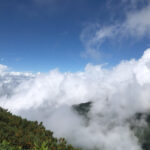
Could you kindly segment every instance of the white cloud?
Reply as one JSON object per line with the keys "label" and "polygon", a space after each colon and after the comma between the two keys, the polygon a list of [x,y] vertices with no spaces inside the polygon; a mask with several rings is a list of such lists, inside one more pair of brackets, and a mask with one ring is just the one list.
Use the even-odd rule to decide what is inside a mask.
{"label": "white cloud", "polygon": [[127,14],[127,18],[122,28],[123,28],[127,29],[125,30],[129,32],[126,33],[132,34],[131,35],[140,37],[145,35],[149,35],[150,33],[150,18],[149,20],[150,16],[150,5],[148,5],[148,6],[139,11],[133,12],[131,12]]}
{"label": "white cloud", "polygon": [[90,27],[88,27],[83,30],[81,34],[80,38],[85,47],[86,51],[82,52],[81,55],[83,57],[90,57],[96,59],[101,57],[101,55],[99,51],[100,47],[104,40],[113,36],[113,32],[115,31],[113,26],[105,27],[101,28],[97,30],[97,29],[99,26],[94,29],[96,27],[94,26]]}
{"label": "white cloud", "polygon": [[[20,115],[29,119],[34,120],[43,121],[47,128],[53,130],[55,136],[59,137],[61,136],[66,137],[69,142],[76,146],[82,147],[85,149],[93,149],[95,148],[109,150],[121,150],[125,149],[132,150],[139,150],[141,149],[136,138],[130,128],[127,120],[133,116],[138,112],[147,112],[150,108],[150,49],[147,49],[142,57],[138,60],[123,61],[118,65],[112,69],[105,69],[100,65],[94,66],[90,64],[87,65],[84,72],[70,73],[62,73],[57,70],[53,70],[46,74],[33,74],[14,72],[10,72],[6,66],[0,65],[0,106],[7,108],[16,114]],[[83,118],[73,111],[71,107],[73,104],[77,104],[88,101],[92,101],[93,103],[91,110],[88,115],[90,119],[88,125]]]}
{"label": "white cloud", "polygon": [[6,69],[7,71],[7,66],[3,65],[0,64],[0,73],[3,73]]}
{"label": "white cloud", "polygon": [[[100,58],[98,57],[102,55],[101,54],[102,45],[107,39],[116,40],[117,38],[121,39],[122,37],[123,41],[125,37],[133,37],[137,39],[142,38],[146,36],[150,37],[150,4],[140,9],[135,9],[131,10],[128,12],[126,12],[126,19],[121,23],[122,22],[116,24],[105,26],[97,25],[99,24],[94,25],[90,25],[83,30],[80,37],[83,44],[85,48],[85,51],[83,51],[81,56],[84,56],[94,58]],[[131,2],[134,4],[135,2],[136,1]]]}

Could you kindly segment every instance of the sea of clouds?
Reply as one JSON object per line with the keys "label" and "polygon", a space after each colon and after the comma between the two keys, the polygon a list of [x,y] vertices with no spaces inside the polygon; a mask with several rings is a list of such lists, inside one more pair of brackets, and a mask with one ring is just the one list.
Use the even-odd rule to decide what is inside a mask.
{"label": "sea of clouds", "polygon": [[[138,112],[146,112],[150,111],[150,49],[147,49],[139,60],[134,59],[127,61],[123,61],[119,64],[111,69],[107,69],[99,65],[93,66],[95,65],[88,64],[83,72],[70,73],[70,72],[61,73],[56,69],[51,71],[47,74],[38,73],[36,74],[16,72],[9,71],[8,66],[0,65],[0,106],[6,108],[13,113],[32,120],[42,121],[46,128],[51,130],[54,132],[54,136],[61,137],[65,137],[69,142],[75,146],[85,148],[83,149],[114,150],[141,150],[141,147],[136,137],[130,128],[129,118],[131,118]],[[92,101],[92,106],[90,111],[88,114],[89,120],[88,124],[84,117],[72,110],[72,105],[82,103]],[[145,124],[141,120],[138,124]]]}

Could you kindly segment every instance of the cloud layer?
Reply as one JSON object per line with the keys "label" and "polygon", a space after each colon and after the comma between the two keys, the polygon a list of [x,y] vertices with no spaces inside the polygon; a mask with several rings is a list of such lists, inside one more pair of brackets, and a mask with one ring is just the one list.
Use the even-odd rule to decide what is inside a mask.
{"label": "cloud layer", "polygon": [[[121,150],[125,149],[132,150],[140,150],[141,148],[136,137],[134,135],[130,128],[130,124],[127,120],[132,117],[138,112],[146,112],[150,110],[150,49],[147,49],[139,60],[134,59],[127,61],[123,61],[118,65],[111,69],[105,69],[100,65],[94,66],[90,64],[87,65],[84,72],[70,73],[68,72],[62,73],[57,70],[53,70],[46,74],[34,74],[14,72],[10,72],[7,66],[0,65],[0,106],[7,108],[14,113],[33,120],[43,121],[46,127],[54,131],[54,135],[58,137],[62,136],[67,138],[67,140],[75,146],[81,147],[85,149],[95,149],[93,148],[108,150]],[[72,105],[81,103],[91,101],[93,102],[91,110],[88,114],[89,119],[90,119],[88,123],[83,117],[78,114],[72,109]]]}

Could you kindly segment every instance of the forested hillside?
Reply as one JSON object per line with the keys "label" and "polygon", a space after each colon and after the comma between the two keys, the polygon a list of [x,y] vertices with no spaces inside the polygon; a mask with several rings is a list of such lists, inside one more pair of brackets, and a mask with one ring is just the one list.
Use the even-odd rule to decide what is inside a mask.
{"label": "forested hillside", "polygon": [[13,115],[9,112],[0,107],[0,150],[20,150],[24,149],[33,150],[80,150],[75,148],[74,148],[70,145],[67,144],[65,139],[63,138],[58,139],[54,137],[53,136],[53,132],[46,130],[42,123],[38,123],[37,121],[29,121],[20,117]]}

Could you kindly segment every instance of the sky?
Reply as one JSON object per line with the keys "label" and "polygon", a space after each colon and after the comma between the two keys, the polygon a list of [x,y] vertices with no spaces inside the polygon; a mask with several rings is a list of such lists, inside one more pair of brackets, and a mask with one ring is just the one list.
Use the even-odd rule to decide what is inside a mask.
{"label": "sky", "polygon": [[[42,121],[45,127],[53,131],[55,137],[65,137],[69,143],[84,150],[98,149],[113,150],[143,150],[131,126],[141,127],[145,128],[147,124],[143,118],[136,120],[136,113],[150,113],[150,22],[150,0],[65,0],[0,0],[0,106],[7,109],[14,114],[32,120]],[[91,108],[87,115],[89,119],[88,121],[76,112],[74,111],[72,106],[78,104],[90,101],[92,102]]]}
{"label": "sky", "polygon": [[47,72],[52,69],[58,68],[60,71],[65,72],[67,71],[74,72],[80,71],[84,69],[86,65],[90,63],[96,65],[101,64],[109,68],[119,63],[123,60],[129,60],[133,58],[139,59],[145,50],[150,47],[149,36],[150,38],[150,5],[149,0],[91,0],[34,0],[0,0],[0,64],[6,65],[11,69],[16,71],[41,72]]}

